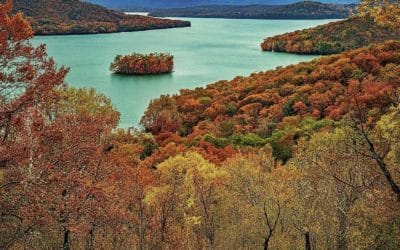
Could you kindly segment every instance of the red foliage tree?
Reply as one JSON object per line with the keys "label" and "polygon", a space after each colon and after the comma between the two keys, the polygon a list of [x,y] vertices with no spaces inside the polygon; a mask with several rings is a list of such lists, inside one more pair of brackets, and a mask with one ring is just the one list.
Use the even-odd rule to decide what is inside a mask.
{"label": "red foliage tree", "polygon": [[[45,107],[54,100],[57,96],[55,89],[64,85],[64,78],[68,70],[64,68],[57,69],[53,60],[47,57],[44,45],[35,48],[26,40],[32,37],[33,33],[28,22],[23,17],[21,13],[11,16],[7,13],[11,12],[12,4],[10,0],[0,6],[0,62],[1,66],[0,79],[0,133],[2,142],[0,146],[0,159],[1,165],[5,166],[16,157],[11,157],[10,153],[18,152],[22,155],[24,150],[22,145],[18,146],[19,143],[12,142],[18,132],[27,129],[28,123],[33,124],[43,122],[39,120],[45,119]],[[35,117],[29,117],[36,112],[39,114]]]}
{"label": "red foliage tree", "polygon": [[[58,98],[57,90],[64,87],[64,78],[68,70],[64,68],[57,69],[53,60],[47,57],[44,45],[34,48],[29,41],[33,33],[30,26],[21,13],[11,16],[9,14],[12,8],[12,2],[9,0],[0,5],[0,63],[1,67],[0,78],[0,170],[4,179],[0,188],[0,201],[1,221],[10,222],[18,227],[10,227],[1,246],[6,248],[25,233],[29,233],[33,226],[41,220],[40,214],[43,210],[30,203],[33,199],[39,202],[42,192],[34,193],[34,190],[29,190],[34,176],[34,162],[42,157],[40,146],[43,129],[48,121],[52,120],[51,106]],[[19,195],[28,191],[36,195],[31,199],[22,199]],[[37,211],[36,215],[27,211],[22,212],[19,208],[30,205],[31,211]]]}

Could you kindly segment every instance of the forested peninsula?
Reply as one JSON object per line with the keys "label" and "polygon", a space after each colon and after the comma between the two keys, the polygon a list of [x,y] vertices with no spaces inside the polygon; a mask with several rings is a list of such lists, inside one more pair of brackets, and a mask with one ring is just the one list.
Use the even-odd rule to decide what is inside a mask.
{"label": "forested peninsula", "polygon": [[27,16],[32,25],[33,30],[36,35],[76,34],[86,34],[107,33],[120,32],[137,31],[181,27],[186,27],[190,26],[190,22],[184,21],[165,19],[136,15],[127,15],[119,11],[111,10],[101,6],[78,0],[15,0],[14,3],[13,13],[20,12]]}
{"label": "forested peninsula", "polygon": [[372,17],[363,17],[355,16],[348,19],[330,23],[312,28],[291,32],[267,38],[262,42],[261,46],[262,50],[267,51],[284,52],[302,54],[313,54],[324,55],[340,53],[344,51],[363,47],[373,43],[379,43],[391,39],[396,40],[400,40],[400,29],[396,27],[389,27],[380,25],[374,21]]}

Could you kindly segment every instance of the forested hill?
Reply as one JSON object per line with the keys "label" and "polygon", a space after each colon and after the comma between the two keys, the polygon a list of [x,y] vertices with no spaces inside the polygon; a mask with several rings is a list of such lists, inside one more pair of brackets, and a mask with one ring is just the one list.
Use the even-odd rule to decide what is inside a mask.
{"label": "forested hill", "polygon": [[150,12],[150,16],[165,17],[192,17],[215,18],[262,19],[337,19],[348,18],[350,14],[354,11],[355,5],[326,4],[324,3],[309,1],[305,1],[287,5],[248,5],[244,6],[222,5],[213,5],[171,9],[163,9]]}
{"label": "forested hill", "polygon": [[390,29],[376,24],[372,19],[354,17],[346,20],[330,23],[312,28],[283,34],[268,38],[267,37],[261,45],[263,50],[268,51],[284,52],[304,54],[323,54],[321,55],[340,53],[347,50],[363,47],[373,43],[376,43],[391,39],[396,40],[400,40],[400,29]]}
{"label": "forested hill", "polygon": [[189,22],[175,20],[161,19],[151,17],[139,16],[130,16],[118,11],[108,9],[101,6],[76,0],[14,0],[14,12],[20,11],[30,18],[35,34],[75,34],[98,33],[104,33],[128,31],[137,31],[142,30],[166,28],[190,26]]}
{"label": "forested hill", "polygon": [[[141,121],[144,128],[153,133],[161,145],[174,141],[205,148],[204,156],[213,161],[223,160],[231,154],[230,146],[260,146],[271,143],[276,158],[283,161],[287,160],[291,154],[291,146],[298,139],[324,127],[332,125],[332,120],[340,120],[359,105],[366,108],[372,122],[379,119],[379,115],[392,105],[392,98],[396,98],[400,85],[399,71],[400,55],[400,42],[390,41],[385,43],[340,54],[321,58],[309,62],[265,72],[255,73],[248,77],[237,77],[231,81],[223,81],[193,90],[182,90],[178,96],[163,96],[151,102]],[[207,143],[215,148],[211,150]],[[353,102],[356,97],[359,103]],[[367,110],[374,110],[378,113],[371,112]],[[177,138],[176,133],[183,137]]]}

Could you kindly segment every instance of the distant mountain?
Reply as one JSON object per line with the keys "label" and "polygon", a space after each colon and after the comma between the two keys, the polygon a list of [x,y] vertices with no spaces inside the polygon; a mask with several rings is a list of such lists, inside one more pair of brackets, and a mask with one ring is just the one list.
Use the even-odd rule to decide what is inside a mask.
{"label": "distant mountain", "polygon": [[[267,5],[278,5],[291,4],[299,1],[297,0],[88,0],[91,2],[99,4],[107,7],[121,9],[129,10],[152,9],[179,8],[198,6],[211,5],[252,5],[256,4]],[[322,0],[321,2],[327,3],[346,4],[356,3],[360,0]]]}
{"label": "distant mountain", "polygon": [[132,15],[127,15],[118,11],[108,9],[102,6],[77,0],[14,0],[13,12],[21,11],[28,17],[32,24],[35,34],[79,34],[102,33],[156,29],[177,27],[190,26],[190,22],[156,18],[152,17]]}
{"label": "distant mountain", "polygon": [[263,19],[340,19],[349,17],[350,13],[354,11],[355,4],[345,5],[320,3],[320,2],[305,1],[287,5],[247,5],[243,6],[223,5],[213,5],[194,7],[167,9],[162,9],[150,12],[149,15],[159,17],[192,17],[215,18],[240,18]]}

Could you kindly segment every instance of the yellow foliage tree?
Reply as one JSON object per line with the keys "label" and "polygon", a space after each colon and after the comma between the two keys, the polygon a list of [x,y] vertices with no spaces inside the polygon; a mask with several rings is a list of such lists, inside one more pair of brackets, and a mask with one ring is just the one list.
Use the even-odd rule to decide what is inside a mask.
{"label": "yellow foliage tree", "polygon": [[397,0],[362,0],[359,6],[357,7],[358,15],[362,17],[371,17],[379,24],[383,26],[388,27],[399,29],[400,27],[400,2]]}
{"label": "yellow foliage tree", "polygon": [[157,166],[157,170],[160,177],[160,185],[151,190],[147,195],[146,200],[149,206],[152,206],[155,212],[154,216],[160,219],[159,238],[162,247],[199,248],[211,249],[215,247],[215,237],[219,223],[217,215],[218,191],[224,179],[225,173],[213,164],[204,159],[200,154],[189,152],[185,154],[173,157],[163,162]]}

